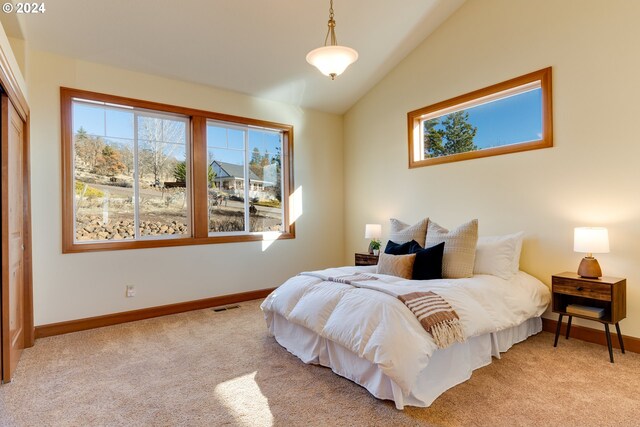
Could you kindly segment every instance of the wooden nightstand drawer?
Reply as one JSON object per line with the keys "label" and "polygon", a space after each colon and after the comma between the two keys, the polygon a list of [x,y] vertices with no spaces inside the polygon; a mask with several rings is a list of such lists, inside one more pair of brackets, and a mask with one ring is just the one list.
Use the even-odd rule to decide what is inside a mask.
{"label": "wooden nightstand drawer", "polygon": [[358,266],[377,265],[379,256],[366,253],[355,253],[355,265]]}
{"label": "wooden nightstand drawer", "polygon": [[575,280],[553,277],[552,282],[554,293],[558,293],[577,296],[605,301],[611,301],[611,285],[589,282],[578,282]]}

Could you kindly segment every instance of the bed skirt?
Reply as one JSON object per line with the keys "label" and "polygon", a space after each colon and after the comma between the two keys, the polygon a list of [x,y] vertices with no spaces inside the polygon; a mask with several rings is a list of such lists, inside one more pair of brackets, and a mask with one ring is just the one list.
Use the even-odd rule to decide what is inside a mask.
{"label": "bed skirt", "polygon": [[427,407],[439,396],[447,390],[469,379],[473,370],[490,364],[493,357],[500,358],[500,353],[505,352],[513,345],[526,339],[542,330],[542,322],[540,317],[531,318],[517,326],[497,332],[473,337],[462,343],[457,343],[445,349],[437,350],[431,358],[428,365],[422,370],[410,392],[406,395],[395,382],[388,377],[374,364],[336,343],[321,337],[307,328],[291,323],[278,314],[272,312],[267,316],[269,331],[279,344],[306,363],[320,365],[331,368],[333,372],[350,380],[364,387],[374,396],[380,399],[393,400],[398,409],[408,406]]}

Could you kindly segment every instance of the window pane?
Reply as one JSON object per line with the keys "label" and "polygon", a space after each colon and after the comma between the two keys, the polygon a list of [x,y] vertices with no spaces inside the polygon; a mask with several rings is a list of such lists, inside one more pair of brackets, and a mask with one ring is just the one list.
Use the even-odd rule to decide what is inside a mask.
{"label": "window pane", "polygon": [[73,105],[73,125],[74,133],[82,128],[87,134],[105,136],[105,114],[104,107],[97,105],[74,102]]}
{"label": "window pane", "polygon": [[283,231],[282,191],[281,164],[282,142],[281,134],[276,132],[259,130],[248,131],[250,159],[249,163],[250,183],[250,232]]}
{"label": "window pane", "polygon": [[424,158],[431,158],[533,141],[542,140],[542,88],[537,88],[514,94],[508,94],[488,102],[484,102],[454,111],[448,110],[447,114],[427,118],[423,123],[424,153]]}
{"label": "window pane", "polygon": [[477,145],[481,149],[542,139],[542,89],[533,90],[472,108],[469,112],[472,120],[478,123],[478,132],[475,139]]}
{"label": "window pane", "polygon": [[244,136],[245,132],[243,129],[239,129],[232,127],[226,127],[222,124],[214,124],[212,122],[207,125],[207,146],[213,148],[219,148],[235,150],[244,150]]}
{"label": "window pane", "polygon": [[124,138],[132,140],[134,138],[133,119],[133,110],[125,111],[114,109],[107,109],[105,116],[106,121],[105,128],[106,136],[117,138]]}
{"label": "window pane", "polygon": [[140,115],[137,120],[138,128],[138,161],[139,183],[138,197],[139,203],[139,230],[141,238],[166,237],[190,234],[188,223],[189,214],[188,197],[189,168],[187,162],[187,130],[186,121],[169,118],[162,118],[157,115],[152,116]]}
{"label": "window pane", "polygon": [[82,124],[78,125],[74,137],[74,179],[75,237],[77,241],[101,241],[134,239],[133,170],[132,155],[134,141],[123,139],[110,139],[86,133]]}
{"label": "window pane", "polygon": [[245,140],[244,142],[246,132],[244,130],[232,129],[227,129],[228,147],[229,149],[244,150],[245,144]]}
{"label": "window pane", "polygon": [[[74,196],[75,218],[75,238],[79,241],[102,241],[131,239],[135,238],[134,225],[133,182],[133,141],[130,137],[133,133],[132,112],[109,109],[103,106],[74,102],[73,107],[74,153]],[[106,130],[113,127],[120,130],[110,134]]]}
{"label": "window pane", "polygon": [[207,146],[209,170],[208,175],[208,198],[209,232],[213,233],[245,231],[245,155],[244,144],[245,132],[237,129],[227,129],[222,126],[208,123],[207,128]]}
{"label": "window pane", "polygon": [[132,239],[155,236],[167,237],[176,235],[189,234],[187,188],[187,120],[170,115],[151,113],[140,113],[132,109],[76,100],[73,104],[75,204],[76,241],[102,241]]}

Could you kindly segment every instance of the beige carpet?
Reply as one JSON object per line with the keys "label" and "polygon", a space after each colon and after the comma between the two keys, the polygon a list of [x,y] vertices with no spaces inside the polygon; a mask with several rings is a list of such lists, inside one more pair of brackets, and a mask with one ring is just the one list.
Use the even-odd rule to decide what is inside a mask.
{"label": "beige carpet", "polygon": [[609,364],[606,348],[572,339],[553,349],[551,334],[542,333],[516,346],[489,366],[475,371],[471,380],[446,392],[429,408],[408,408],[400,412],[389,402],[376,400],[364,389],[322,367],[305,365],[268,337],[258,301],[252,301],[235,310],[220,313],[204,310],[38,340],[33,348],[25,351],[13,382],[0,387],[0,425],[5,426],[332,426],[422,425],[433,426],[632,426],[640,424],[640,354],[615,352],[616,364]]}

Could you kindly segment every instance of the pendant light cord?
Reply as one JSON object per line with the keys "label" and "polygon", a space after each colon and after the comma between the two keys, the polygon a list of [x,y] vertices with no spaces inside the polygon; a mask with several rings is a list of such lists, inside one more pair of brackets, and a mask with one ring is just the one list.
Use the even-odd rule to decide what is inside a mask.
{"label": "pendant light cord", "polygon": [[330,0],[329,18],[328,25],[328,30],[325,39],[324,45],[327,46],[327,41],[330,40],[330,46],[337,46],[337,39],[335,33],[335,28],[336,24],[334,19],[333,0]]}

